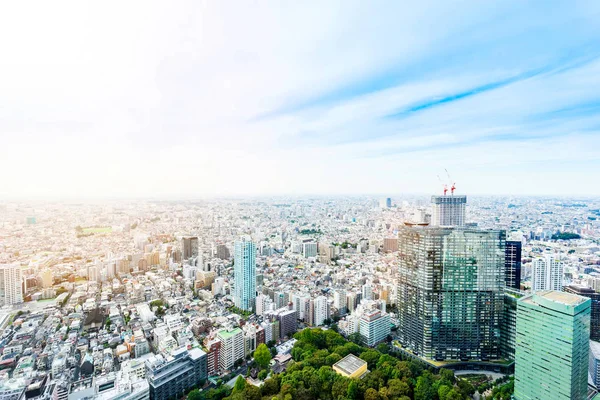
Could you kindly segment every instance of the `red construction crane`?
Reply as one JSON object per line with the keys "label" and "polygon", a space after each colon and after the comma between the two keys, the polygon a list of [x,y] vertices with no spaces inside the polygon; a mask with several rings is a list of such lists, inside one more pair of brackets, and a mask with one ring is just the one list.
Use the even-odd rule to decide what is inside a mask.
{"label": "red construction crane", "polygon": [[443,181],[440,177],[441,176],[437,175],[438,179],[443,186],[443,194],[446,195],[447,195],[448,187],[449,186],[445,183]]}
{"label": "red construction crane", "polygon": [[[451,194],[453,195],[456,188],[455,183],[452,183],[451,186]],[[447,169],[445,169],[446,173],[447,174],[449,183],[453,181],[452,180],[449,173]]]}

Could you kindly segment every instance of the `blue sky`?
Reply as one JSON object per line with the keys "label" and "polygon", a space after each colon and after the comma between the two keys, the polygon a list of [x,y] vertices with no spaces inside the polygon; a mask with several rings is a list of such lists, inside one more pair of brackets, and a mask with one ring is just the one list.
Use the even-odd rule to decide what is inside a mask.
{"label": "blue sky", "polygon": [[600,195],[600,60],[600,2],[592,1],[418,2],[233,2],[106,2],[96,4],[39,2],[35,8],[14,2],[0,8],[0,179],[0,198],[184,196],[302,194],[371,194],[430,193],[440,191],[438,177],[448,168],[462,194]]}

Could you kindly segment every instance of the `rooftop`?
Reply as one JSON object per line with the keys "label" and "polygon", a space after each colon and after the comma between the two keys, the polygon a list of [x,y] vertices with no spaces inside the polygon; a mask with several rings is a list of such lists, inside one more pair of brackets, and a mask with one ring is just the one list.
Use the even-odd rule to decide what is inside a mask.
{"label": "rooftop", "polygon": [[362,367],[367,364],[367,362],[357,357],[352,354],[349,354],[341,360],[334,364],[334,366],[344,371],[349,375],[351,375],[355,372]]}
{"label": "rooftop", "polygon": [[536,296],[558,303],[570,306],[575,306],[583,303],[588,300],[587,298],[580,296],[564,292],[545,290],[541,291],[537,291],[534,296],[523,300],[526,301],[532,301],[534,298]]}
{"label": "rooftop", "polygon": [[228,339],[242,332],[241,330],[242,329],[236,328],[232,330],[228,330],[224,329],[218,332],[218,335],[223,338],[226,339]]}

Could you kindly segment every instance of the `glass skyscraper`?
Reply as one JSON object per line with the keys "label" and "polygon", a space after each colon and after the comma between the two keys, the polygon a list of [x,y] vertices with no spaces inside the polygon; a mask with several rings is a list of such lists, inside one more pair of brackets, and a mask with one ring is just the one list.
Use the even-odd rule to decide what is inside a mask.
{"label": "glass skyscraper", "polygon": [[234,300],[235,306],[243,310],[250,311],[254,310],[256,295],[256,247],[254,243],[244,238],[235,242],[234,251]]}
{"label": "glass skyscraper", "polygon": [[591,300],[574,294],[555,291],[540,291],[519,300],[517,308],[515,376],[515,400],[583,400],[587,399],[590,322],[590,306]]}
{"label": "glass skyscraper", "polygon": [[506,286],[513,289],[520,290],[522,259],[521,261],[522,253],[522,241],[506,241]]}
{"label": "glass skyscraper", "polygon": [[399,243],[398,315],[399,323],[398,338],[403,347],[410,352],[424,358],[434,360],[477,360],[486,361],[500,358],[500,327],[503,312],[505,281],[505,232],[471,229],[412,226],[401,227],[398,235]]}

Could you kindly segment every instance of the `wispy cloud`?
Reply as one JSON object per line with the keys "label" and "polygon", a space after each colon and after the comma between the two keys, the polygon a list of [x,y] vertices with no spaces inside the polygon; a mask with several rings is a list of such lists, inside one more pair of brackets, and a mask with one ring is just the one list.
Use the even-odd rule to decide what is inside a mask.
{"label": "wispy cloud", "polygon": [[[41,4],[34,15],[26,5],[15,2],[0,14],[0,48],[4,49],[0,87],[0,196],[47,194],[121,195],[259,193],[310,193],[430,191],[437,186],[435,175],[446,166],[461,178],[461,190],[492,193],[500,189],[486,177],[511,181],[519,171],[519,180],[505,191],[539,193],[563,190],[600,193],[584,184],[600,167],[596,150],[600,144],[600,43],[600,2],[555,2],[551,9],[540,2],[504,1],[492,7],[481,1],[453,2],[425,0],[415,4],[392,2],[379,7],[356,0],[340,2],[284,2],[279,4],[183,1],[169,6],[133,1],[123,5],[118,14],[106,3]],[[552,186],[551,179],[565,181]]]}

